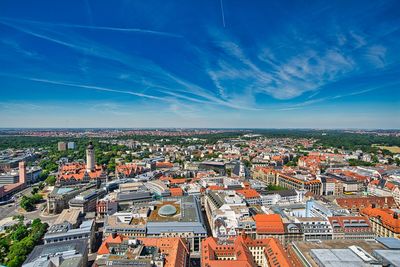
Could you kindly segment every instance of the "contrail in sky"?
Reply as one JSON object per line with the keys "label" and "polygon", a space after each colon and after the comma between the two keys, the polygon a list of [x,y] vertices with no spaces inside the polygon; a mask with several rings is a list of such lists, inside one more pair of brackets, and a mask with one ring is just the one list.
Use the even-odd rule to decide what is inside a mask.
{"label": "contrail in sky", "polygon": [[225,20],[224,12],[223,5],[223,0],[220,0],[221,11],[222,19],[223,27],[225,28],[226,27]]}
{"label": "contrail in sky", "polygon": [[171,37],[178,38],[183,38],[183,36],[177,34],[166,32],[136,28],[125,28],[115,27],[103,26],[81,25],[77,24],[59,23],[46,22],[27,20],[17,19],[13,19],[5,17],[0,17],[0,22],[9,23],[11,22],[18,23],[33,24],[45,26],[50,26],[72,28],[84,29],[97,30],[114,31],[125,32],[133,32],[158,35]]}

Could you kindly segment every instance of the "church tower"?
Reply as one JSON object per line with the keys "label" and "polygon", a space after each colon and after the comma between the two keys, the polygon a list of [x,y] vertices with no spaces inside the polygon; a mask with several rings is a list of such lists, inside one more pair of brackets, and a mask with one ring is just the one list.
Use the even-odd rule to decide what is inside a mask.
{"label": "church tower", "polygon": [[94,147],[92,143],[93,142],[89,142],[89,144],[86,150],[86,170],[89,172],[95,170],[95,160]]}

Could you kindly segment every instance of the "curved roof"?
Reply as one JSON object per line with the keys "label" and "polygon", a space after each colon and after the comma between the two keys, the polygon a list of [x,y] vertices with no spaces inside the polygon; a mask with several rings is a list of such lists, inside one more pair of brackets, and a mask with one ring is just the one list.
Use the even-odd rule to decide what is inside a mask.
{"label": "curved roof", "polygon": [[175,207],[172,205],[168,204],[163,206],[159,209],[158,214],[161,216],[170,216],[175,215],[177,211],[176,207]]}

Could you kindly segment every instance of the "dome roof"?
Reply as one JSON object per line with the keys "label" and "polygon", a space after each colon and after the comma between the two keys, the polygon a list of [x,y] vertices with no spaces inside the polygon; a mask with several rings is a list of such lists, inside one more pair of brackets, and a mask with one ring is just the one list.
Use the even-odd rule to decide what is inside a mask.
{"label": "dome roof", "polygon": [[159,209],[158,214],[161,216],[171,216],[175,215],[177,211],[176,207],[175,207],[172,205],[168,204],[163,206]]}

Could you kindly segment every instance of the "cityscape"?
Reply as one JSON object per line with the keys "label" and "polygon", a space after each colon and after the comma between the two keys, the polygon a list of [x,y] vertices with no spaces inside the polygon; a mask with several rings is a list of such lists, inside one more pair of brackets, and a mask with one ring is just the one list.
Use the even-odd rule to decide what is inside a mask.
{"label": "cityscape", "polygon": [[49,1],[3,0],[0,7],[0,266],[11,267],[233,267],[400,267],[400,2],[395,0],[365,1],[236,1],[232,0],[110,1]]}

